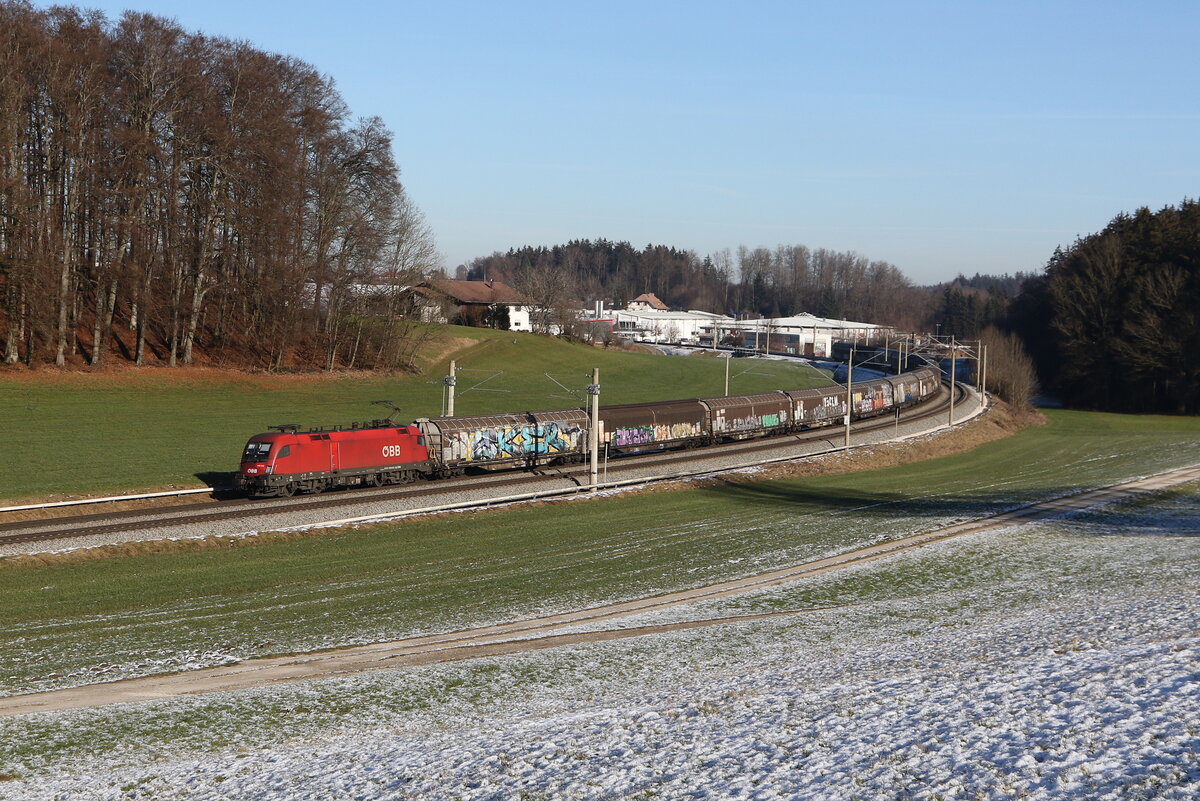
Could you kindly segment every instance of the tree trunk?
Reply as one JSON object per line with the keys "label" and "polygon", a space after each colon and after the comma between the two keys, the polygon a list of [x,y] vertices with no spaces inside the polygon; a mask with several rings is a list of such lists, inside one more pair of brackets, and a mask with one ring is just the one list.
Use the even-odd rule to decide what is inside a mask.
{"label": "tree trunk", "polygon": [[106,311],[105,303],[107,295],[103,280],[98,280],[95,292],[95,312],[93,326],[93,348],[90,361],[91,367],[100,367],[103,363],[103,358],[105,334],[104,323]]}
{"label": "tree trunk", "polygon": [[139,366],[143,365],[145,361],[145,354],[150,301],[149,300],[149,278],[148,273],[141,287],[135,329],[136,333],[135,364]]}
{"label": "tree trunk", "polygon": [[69,254],[70,250],[70,235],[65,233],[64,251],[61,262],[59,289],[59,309],[57,325],[57,335],[55,364],[59,367],[65,366],[65,357],[68,323],[70,316],[70,294],[71,274]]}
{"label": "tree trunk", "polygon": [[19,350],[18,345],[20,334],[19,316],[15,315],[9,322],[4,354],[3,361],[7,365],[15,364],[19,359]]}
{"label": "tree trunk", "polygon": [[183,363],[189,365],[193,363],[193,347],[200,317],[203,299],[209,289],[203,286],[204,278],[201,273],[196,278],[193,288],[189,319],[183,338]]}
{"label": "tree trunk", "polygon": [[180,276],[176,274],[172,290],[170,324],[169,347],[169,366],[173,368],[177,366],[177,355],[179,350],[181,321],[180,316],[180,307],[182,292]]}

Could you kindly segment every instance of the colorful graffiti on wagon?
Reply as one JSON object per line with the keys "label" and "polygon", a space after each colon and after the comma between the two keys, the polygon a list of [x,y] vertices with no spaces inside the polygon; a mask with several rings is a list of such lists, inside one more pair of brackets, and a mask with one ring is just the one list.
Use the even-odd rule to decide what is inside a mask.
{"label": "colorful graffiti on wagon", "polygon": [[914,399],[918,395],[919,388],[916,382],[911,380],[903,380],[896,383],[896,403],[906,403]]}
{"label": "colorful graffiti on wagon", "polygon": [[718,432],[735,432],[751,430],[755,431],[767,428],[778,427],[783,422],[779,413],[770,413],[759,415],[752,414],[742,417],[726,417],[722,415],[716,418]]}
{"label": "colorful graffiti on wagon", "polygon": [[447,435],[445,446],[455,461],[494,461],[530,457],[550,456],[579,450],[584,429],[576,424],[550,422],[546,423],[494,427],[459,431]]}
{"label": "colorful graffiti on wagon", "polygon": [[819,403],[805,409],[803,400],[797,404],[798,419],[805,422],[822,421],[843,416],[845,412],[845,403],[841,396],[834,395],[822,397]]}
{"label": "colorful graffiti on wagon", "polygon": [[627,447],[703,436],[703,432],[701,422],[684,423],[632,426],[617,428],[610,435],[609,439],[612,447]]}
{"label": "colorful graffiti on wagon", "polygon": [[892,387],[890,383],[886,383],[876,386],[869,386],[855,391],[853,407],[857,412],[864,414],[884,409],[892,404]]}

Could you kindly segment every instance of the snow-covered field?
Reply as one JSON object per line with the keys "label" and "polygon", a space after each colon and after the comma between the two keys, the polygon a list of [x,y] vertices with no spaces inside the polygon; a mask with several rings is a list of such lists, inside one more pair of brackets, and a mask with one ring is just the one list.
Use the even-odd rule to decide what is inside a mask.
{"label": "snow-covered field", "polygon": [[[843,608],[759,622],[732,624],[610,643],[208,697],[0,722],[0,742],[27,745],[0,770],[17,778],[0,783],[2,799],[553,799],[650,798],[1193,799],[1200,795],[1200,494],[1194,489],[1156,501],[970,537],[832,576],[671,615],[704,617],[845,602]],[[670,619],[660,615],[629,622],[634,625]]]}

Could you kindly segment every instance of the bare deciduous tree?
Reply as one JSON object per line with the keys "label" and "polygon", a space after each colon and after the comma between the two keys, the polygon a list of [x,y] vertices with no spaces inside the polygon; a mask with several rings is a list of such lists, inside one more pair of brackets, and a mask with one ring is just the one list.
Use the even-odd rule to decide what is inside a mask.
{"label": "bare deciduous tree", "polygon": [[111,24],[102,15],[61,6],[42,12],[23,2],[0,0],[0,358],[6,363],[51,360],[62,366],[90,334],[90,363],[100,367],[114,343],[138,365],[158,358],[171,365],[191,363],[198,340],[217,354],[227,339],[271,368],[283,364],[310,322],[326,367],[365,362],[361,346],[368,328],[386,339],[401,312],[393,305],[381,327],[364,319],[357,286],[436,266],[432,232],[402,188],[391,148],[391,134],[376,117],[350,125],[347,107],[329,79],[299,60],[262,52],[247,44],[188,32],[172,21],[133,11]]}
{"label": "bare deciduous tree", "polygon": [[989,327],[980,334],[980,342],[986,348],[987,360],[986,374],[987,378],[987,389],[994,392],[1016,409],[1030,408],[1033,397],[1037,390],[1036,370],[1019,337],[1014,334],[1001,331],[994,327]]}

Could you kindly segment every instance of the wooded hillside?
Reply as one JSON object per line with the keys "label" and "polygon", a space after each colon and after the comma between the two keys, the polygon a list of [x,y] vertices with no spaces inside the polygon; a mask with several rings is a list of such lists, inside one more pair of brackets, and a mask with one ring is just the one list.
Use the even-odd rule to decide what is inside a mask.
{"label": "wooded hillside", "polygon": [[405,194],[391,150],[391,133],[377,117],[354,121],[332,82],[306,63],[238,42],[185,31],[172,21],[133,12],[112,23],[99,13],[61,6],[44,12],[25,3],[0,0],[0,361],[63,364],[74,357],[100,366],[112,352],[135,362],[189,363],[199,342],[211,350],[234,342],[241,362],[275,367],[302,344],[312,360],[328,367],[340,363],[353,344],[363,363],[393,358],[385,351],[388,316],[356,317],[351,285],[381,272],[395,275],[429,265],[435,255],[432,237],[421,215]]}
{"label": "wooded hillside", "polygon": [[[617,306],[645,292],[653,292],[671,307],[774,317],[810,312],[820,316],[889,323],[909,329],[922,325],[929,306],[928,293],[915,287],[895,266],[853,253],[809,248],[803,245],[726,249],[701,257],[693,251],[652,244],[640,250],[627,243],[585,239],[551,247],[527,246],[473,260],[463,278],[507,280],[533,298],[569,297],[574,300],[605,298]],[[545,286],[549,276],[554,285]]]}

